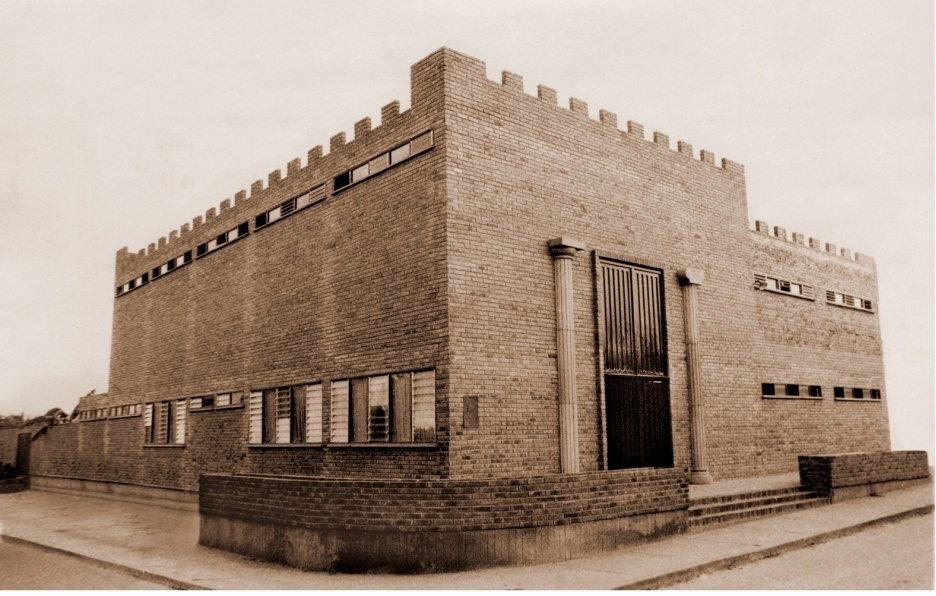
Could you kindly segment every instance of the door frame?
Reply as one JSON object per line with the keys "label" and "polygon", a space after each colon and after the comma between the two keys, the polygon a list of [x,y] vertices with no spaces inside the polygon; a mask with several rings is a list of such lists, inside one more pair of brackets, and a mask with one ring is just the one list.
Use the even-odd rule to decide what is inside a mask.
{"label": "door frame", "polygon": [[593,311],[595,328],[596,378],[597,403],[599,411],[600,431],[599,436],[601,459],[598,466],[603,470],[609,470],[608,455],[608,439],[605,378],[605,358],[604,347],[605,339],[603,282],[601,272],[601,261],[608,261],[627,266],[633,266],[660,272],[660,306],[662,333],[662,347],[669,390],[671,438],[673,442],[674,460],[675,466],[675,435],[672,428],[673,401],[672,396],[672,380],[668,347],[669,331],[666,314],[666,273],[662,264],[618,252],[593,249],[591,253],[594,305]]}

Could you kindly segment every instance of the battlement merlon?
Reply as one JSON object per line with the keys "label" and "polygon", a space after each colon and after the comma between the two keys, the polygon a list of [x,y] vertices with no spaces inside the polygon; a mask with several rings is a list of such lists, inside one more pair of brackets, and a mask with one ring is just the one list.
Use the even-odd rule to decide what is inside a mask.
{"label": "battlement merlon", "polygon": [[[406,113],[401,114],[399,101],[394,100],[381,108],[381,125],[373,128],[369,116],[354,123],[355,138],[349,142],[344,131],[330,137],[328,154],[324,156],[321,144],[309,150],[305,168],[298,157],[287,162],[285,177],[279,169],[268,174],[266,188],[262,179],[251,184],[249,197],[244,190],[236,192],[232,205],[230,198],[222,200],[219,206],[211,208],[177,230],[172,230],[163,239],[134,254],[124,249],[118,251],[116,269],[117,284],[124,283],[164,260],[175,257],[182,246],[191,244],[195,235],[204,235],[220,223],[250,217],[256,209],[255,205],[271,191],[287,185],[293,180],[302,178],[310,168],[327,178],[337,161],[360,139],[370,138],[379,128],[398,122]],[[411,66],[411,108],[432,109],[444,103],[446,94],[456,84],[467,79],[482,79],[506,92],[524,94],[523,77],[505,70],[500,83],[487,79],[485,62],[443,46]],[[587,102],[570,97],[568,109],[557,106],[556,90],[540,84],[535,98],[556,110],[562,110],[582,120],[583,126],[593,125],[598,130],[615,130],[623,136],[644,141],[643,126],[629,120],[625,131],[619,130],[617,115],[600,108],[597,121],[589,116]],[[658,144],[666,138],[665,149],[732,174],[744,176],[743,165],[723,158],[719,169],[712,152],[701,150],[698,160],[694,158],[691,144],[679,141],[676,152],[669,148],[668,137],[659,132],[654,141]]]}
{"label": "battlement merlon", "polygon": [[769,238],[776,241],[800,246],[807,250],[811,250],[816,253],[823,254],[850,262],[855,263],[871,268],[877,268],[873,257],[857,252],[853,252],[847,248],[838,248],[834,243],[825,243],[824,248],[822,243],[818,238],[809,237],[807,245],[805,236],[798,232],[793,232],[791,238],[787,239],[787,229],[776,225],[772,229],[764,220],[757,220],[752,233],[762,238]]}
{"label": "battlement merlon", "polygon": [[[446,92],[461,80],[481,79],[509,93],[525,93],[522,75],[506,70],[502,71],[499,82],[487,78],[486,65],[483,61],[448,48],[442,47],[411,67],[411,89],[413,106],[422,101],[439,100],[431,95],[438,92],[438,77],[443,77]],[[606,128],[617,129],[623,136],[644,140],[643,126],[628,120],[626,130],[619,130],[617,114],[608,110],[598,109],[598,120],[590,118],[588,102],[575,97],[569,97],[568,109],[559,107],[556,89],[543,85],[537,85],[535,96],[530,95],[546,104],[575,115],[590,123]],[[733,175],[744,176],[744,165],[723,157],[719,164],[711,151],[703,149],[696,158],[691,144],[685,141],[679,141],[675,149],[671,149],[668,135],[657,131],[650,142],[692,160],[709,165]]]}

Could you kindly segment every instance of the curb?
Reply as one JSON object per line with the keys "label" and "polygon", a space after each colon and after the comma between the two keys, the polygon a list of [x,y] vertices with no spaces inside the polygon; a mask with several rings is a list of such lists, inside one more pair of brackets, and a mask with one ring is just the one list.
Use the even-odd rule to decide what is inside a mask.
{"label": "curb", "polygon": [[673,584],[689,580],[704,574],[778,555],[860,532],[871,527],[916,516],[925,515],[934,511],[934,505],[930,504],[852,525],[743,554],[704,563],[691,567],[641,580],[615,588],[617,590],[650,590],[663,588]]}
{"label": "curb", "polygon": [[145,571],[124,565],[36,542],[5,534],[0,537],[3,542],[27,546],[54,553],[62,554],[82,560],[106,569],[116,570],[140,579],[146,580],[161,584],[172,589],[197,590],[209,590],[210,588],[186,582],[169,577]]}

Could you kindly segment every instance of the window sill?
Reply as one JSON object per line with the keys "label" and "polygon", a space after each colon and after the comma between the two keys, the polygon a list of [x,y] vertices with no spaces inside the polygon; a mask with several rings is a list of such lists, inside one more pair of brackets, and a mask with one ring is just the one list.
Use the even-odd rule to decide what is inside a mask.
{"label": "window sill", "polygon": [[150,449],[150,448],[157,449],[167,449],[165,448],[174,449],[178,449],[183,448],[187,445],[183,444],[143,444],[143,448]]}
{"label": "window sill", "polygon": [[142,416],[142,414],[130,414],[126,415],[114,416],[107,418],[111,420],[120,419],[133,418],[137,418]]}
{"label": "window sill", "polygon": [[821,397],[801,396],[793,396],[777,395],[773,396],[767,395],[762,395],[762,399],[769,400],[799,400],[816,401],[820,401],[824,398]]}
{"label": "window sill", "polygon": [[389,448],[435,448],[439,445],[435,442],[431,443],[405,443],[383,442],[351,443],[337,443],[333,442],[325,445],[326,447],[339,449],[348,448],[354,449],[363,448],[376,448],[380,449]]}
{"label": "window sill", "polygon": [[834,398],[834,401],[855,402],[881,403],[883,401],[882,399],[862,398]]}
{"label": "window sill", "polygon": [[268,444],[248,444],[248,449],[271,449],[294,448],[320,448],[326,445],[322,443],[272,443]]}

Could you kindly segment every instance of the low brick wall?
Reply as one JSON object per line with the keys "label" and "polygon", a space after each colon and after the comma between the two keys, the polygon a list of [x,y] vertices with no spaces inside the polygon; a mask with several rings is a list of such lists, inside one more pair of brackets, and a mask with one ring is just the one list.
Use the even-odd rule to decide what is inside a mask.
{"label": "low brick wall", "polygon": [[367,480],[245,475],[202,475],[199,494],[201,520],[200,543],[306,569],[348,572],[383,571],[402,573],[460,570],[497,565],[538,563],[574,558],[663,535],[685,531],[687,524],[688,490],[686,470],[641,469],[518,478],[475,480]]}
{"label": "low brick wall", "polygon": [[912,482],[929,479],[929,473],[927,455],[925,451],[883,451],[879,452],[834,454],[830,455],[799,456],[800,483],[805,487],[820,493],[833,495],[833,500],[838,501],[849,498],[878,494],[889,489],[899,488]]}
{"label": "low brick wall", "polygon": [[0,479],[0,494],[4,494],[20,492],[29,489],[27,477],[19,476],[14,478]]}

